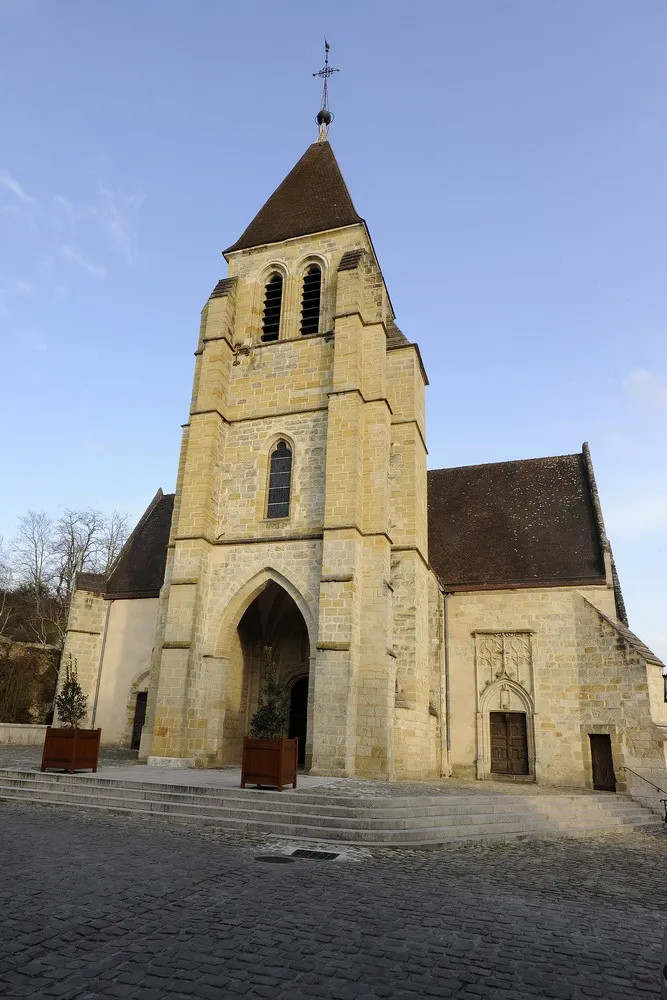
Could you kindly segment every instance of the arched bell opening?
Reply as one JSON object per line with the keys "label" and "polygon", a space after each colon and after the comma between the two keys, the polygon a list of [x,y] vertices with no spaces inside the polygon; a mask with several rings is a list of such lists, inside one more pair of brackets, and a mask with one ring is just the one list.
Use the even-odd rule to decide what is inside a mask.
{"label": "arched bell opening", "polygon": [[296,735],[299,739],[299,759],[304,762],[309,729],[307,689],[310,651],[307,627],[302,614],[293,598],[276,581],[269,581],[242,614],[232,639],[229,652],[225,711],[222,741],[222,760],[226,763],[239,763],[242,755],[243,739],[249,732],[251,717],[258,708],[262,681],[263,650],[267,646],[272,647],[279,677],[288,696],[289,711],[285,726],[285,736]]}

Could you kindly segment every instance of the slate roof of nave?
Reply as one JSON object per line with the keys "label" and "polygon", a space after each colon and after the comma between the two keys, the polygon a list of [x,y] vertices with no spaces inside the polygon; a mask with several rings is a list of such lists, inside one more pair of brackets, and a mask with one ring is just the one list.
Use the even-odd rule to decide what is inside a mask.
{"label": "slate roof of nave", "polygon": [[237,241],[225,250],[225,254],[238,250],[280,242],[285,240],[364,222],[356,211],[333,151],[327,140],[312,143],[301,158],[262,207]]}
{"label": "slate roof of nave", "polygon": [[498,588],[503,585],[527,586],[605,583],[604,560],[588,477],[582,453],[571,455],[433,470],[427,472],[429,561],[445,590]]}
{"label": "slate roof of nave", "polygon": [[[164,494],[160,489],[126,542],[110,573],[106,588],[106,597],[157,597],[164,581],[167,552],[174,502],[174,494]],[[86,587],[83,581],[77,580],[77,585]]]}
{"label": "slate roof of nave", "polygon": [[[427,473],[428,495],[429,556],[432,568],[446,590],[474,590],[516,586],[604,584],[604,560],[587,471],[582,454],[571,455],[434,470]],[[157,596],[163,582],[174,497],[159,490],[125,545],[109,577],[106,589],[107,596],[146,597]],[[81,575],[77,584],[84,589],[103,590],[103,581]]]}

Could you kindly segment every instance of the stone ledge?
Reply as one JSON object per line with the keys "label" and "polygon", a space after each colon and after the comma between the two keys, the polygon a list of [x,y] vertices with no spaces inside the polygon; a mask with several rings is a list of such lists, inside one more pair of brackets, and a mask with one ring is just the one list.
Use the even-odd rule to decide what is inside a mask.
{"label": "stone ledge", "polygon": [[17,746],[40,746],[43,744],[47,726],[42,724],[0,723],[0,745]]}
{"label": "stone ledge", "polygon": [[173,768],[195,768],[195,758],[168,757],[158,756],[149,756],[147,759],[147,766]]}

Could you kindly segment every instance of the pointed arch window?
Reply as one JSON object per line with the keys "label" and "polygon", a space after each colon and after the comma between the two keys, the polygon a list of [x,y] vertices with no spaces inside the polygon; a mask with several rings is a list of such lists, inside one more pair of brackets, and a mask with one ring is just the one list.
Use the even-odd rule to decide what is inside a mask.
{"label": "pointed arch window", "polygon": [[265,342],[275,341],[279,339],[280,323],[283,289],[283,277],[278,273],[273,273],[269,278],[265,287],[264,301],[262,317],[262,329],[261,340]]}
{"label": "pointed arch window", "polygon": [[303,282],[301,312],[301,335],[317,333],[319,329],[321,294],[322,274],[319,265],[313,264],[308,269],[304,277]]}
{"label": "pointed arch window", "polygon": [[275,446],[270,457],[268,498],[266,518],[280,518],[289,516],[292,467],[292,452],[286,441],[280,439]]}

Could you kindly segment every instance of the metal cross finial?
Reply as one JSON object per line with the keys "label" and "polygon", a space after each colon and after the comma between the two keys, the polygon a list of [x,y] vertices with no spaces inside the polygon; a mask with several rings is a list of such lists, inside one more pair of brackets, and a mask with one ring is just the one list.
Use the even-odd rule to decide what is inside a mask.
{"label": "metal cross finial", "polygon": [[317,116],[316,121],[320,127],[319,138],[320,141],[326,140],[328,127],[334,117],[329,110],[328,105],[328,80],[335,72],[339,72],[338,68],[329,67],[329,53],[330,47],[326,37],[324,41],[325,47],[325,65],[321,70],[313,74],[314,77],[320,77],[323,81],[323,89],[321,109]]}

